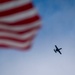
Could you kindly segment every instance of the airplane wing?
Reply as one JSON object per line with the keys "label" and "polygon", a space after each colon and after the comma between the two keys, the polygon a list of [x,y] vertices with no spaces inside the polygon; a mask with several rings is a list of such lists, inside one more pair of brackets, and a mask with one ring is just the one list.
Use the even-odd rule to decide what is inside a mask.
{"label": "airplane wing", "polygon": [[61,54],[62,54],[59,50],[58,52]]}
{"label": "airplane wing", "polygon": [[59,48],[60,51],[62,48]]}
{"label": "airplane wing", "polygon": [[56,49],[58,49],[58,48],[55,44]]}

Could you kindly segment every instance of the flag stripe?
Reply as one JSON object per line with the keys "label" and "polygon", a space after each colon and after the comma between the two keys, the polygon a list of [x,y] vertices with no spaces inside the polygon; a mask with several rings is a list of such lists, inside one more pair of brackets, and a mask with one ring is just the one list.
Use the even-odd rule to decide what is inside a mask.
{"label": "flag stripe", "polygon": [[3,40],[5,39],[1,40],[0,41],[0,45],[3,44],[14,47],[18,47],[22,48],[26,47],[31,44],[31,41],[30,40],[24,43],[19,42],[21,43],[13,41],[11,40],[12,41],[8,40]]}
{"label": "flag stripe", "polygon": [[[6,4],[5,2],[1,4],[0,3],[1,8],[0,9],[2,11],[9,10],[9,9],[21,6],[27,4],[31,2],[31,0],[21,0],[23,1],[19,0],[9,0]],[[2,1],[3,1],[4,0],[2,0]]]}
{"label": "flag stripe", "polygon": [[11,33],[16,34],[22,34],[30,32],[34,30],[38,30],[41,26],[39,25],[37,26],[23,31],[16,32],[11,30],[0,29],[0,32],[5,32],[10,33],[13,34]]}
{"label": "flag stripe", "polygon": [[13,0],[0,0],[0,5],[2,3],[6,3],[11,1]]}
{"label": "flag stripe", "polygon": [[3,24],[10,25],[14,25],[12,26],[17,25],[18,25],[18,26],[22,24],[29,24],[40,19],[38,15],[37,15],[35,16],[34,16],[30,18],[22,20],[15,22],[9,23],[7,22],[3,22]]}
{"label": "flag stripe", "polygon": [[8,48],[6,49],[11,48],[14,50],[15,49],[21,51],[25,51],[30,49],[32,45],[32,44],[27,45],[29,46],[24,47],[20,48],[22,47],[14,47],[13,45],[13,47],[6,44],[0,44],[0,48],[6,48],[4,49]]}
{"label": "flag stripe", "polygon": [[11,23],[9,22],[14,22],[18,21],[32,17],[35,15],[37,15],[37,14],[36,10],[32,8],[33,9],[29,9],[31,10],[21,12],[7,16],[0,18],[1,21],[7,22]]}
{"label": "flag stripe", "polygon": [[29,10],[29,9],[33,8],[33,7],[32,3],[31,3],[18,7],[12,8],[12,9],[0,12],[0,17],[6,16],[20,12]]}
{"label": "flag stripe", "polygon": [[14,34],[12,33],[13,34],[5,32],[0,32],[0,37],[4,36],[12,38],[20,39],[21,40],[26,39],[37,33],[37,30],[35,30],[28,33],[25,33],[21,35],[17,34]]}
{"label": "flag stripe", "polygon": [[31,29],[40,25],[41,23],[39,19],[38,21],[36,21],[32,23],[26,25],[26,24],[21,25],[17,26],[13,25],[15,26],[11,25],[6,25],[2,23],[1,22],[0,29],[5,30],[13,31],[17,32],[21,32],[22,31]]}
{"label": "flag stripe", "polygon": [[3,40],[9,40],[21,43],[33,40],[35,36],[36,35],[31,35],[33,36],[26,38],[28,39],[21,39],[23,40],[15,38],[11,38],[6,36],[1,37],[0,35],[0,39]]}

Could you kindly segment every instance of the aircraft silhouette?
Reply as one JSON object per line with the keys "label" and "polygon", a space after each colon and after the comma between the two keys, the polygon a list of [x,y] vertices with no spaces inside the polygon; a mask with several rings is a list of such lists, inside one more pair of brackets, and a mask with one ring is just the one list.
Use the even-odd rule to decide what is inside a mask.
{"label": "aircraft silhouette", "polygon": [[54,51],[55,53],[60,52],[58,53],[63,54],[59,51],[63,48],[59,48],[55,45],[56,50],[55,48]]}

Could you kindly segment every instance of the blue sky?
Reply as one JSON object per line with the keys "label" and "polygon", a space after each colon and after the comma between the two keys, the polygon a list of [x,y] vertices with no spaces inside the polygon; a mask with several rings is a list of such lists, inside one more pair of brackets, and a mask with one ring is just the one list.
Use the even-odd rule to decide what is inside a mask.
{"label": "blue sky", "polygon": [[[35,39],[32,48],[28,52],[24,52],[13,50],[8,50],[0,49],[0,75],[75,75],[75,43],[75,0],[33,0],[33,2],[37,9],[39,14],[40,14],[42,21],[42,27],[39,31],[38,34]],[[59,46],[57,47],[62,47],[62,55],[58,54],[59,53],[55,54],[53,50],[55,44]]]}

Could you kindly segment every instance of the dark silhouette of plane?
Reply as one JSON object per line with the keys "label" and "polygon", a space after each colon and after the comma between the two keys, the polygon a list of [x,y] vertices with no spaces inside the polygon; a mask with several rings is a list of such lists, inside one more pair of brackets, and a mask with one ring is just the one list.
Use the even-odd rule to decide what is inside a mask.
{"label": "dark silhouette of plane", "polygon": [[58,53],[63,54],[59,51],[63,48],[59,48],[55,45],[56,50],[55,48],[54,51],[55,53],[60,52]]}

